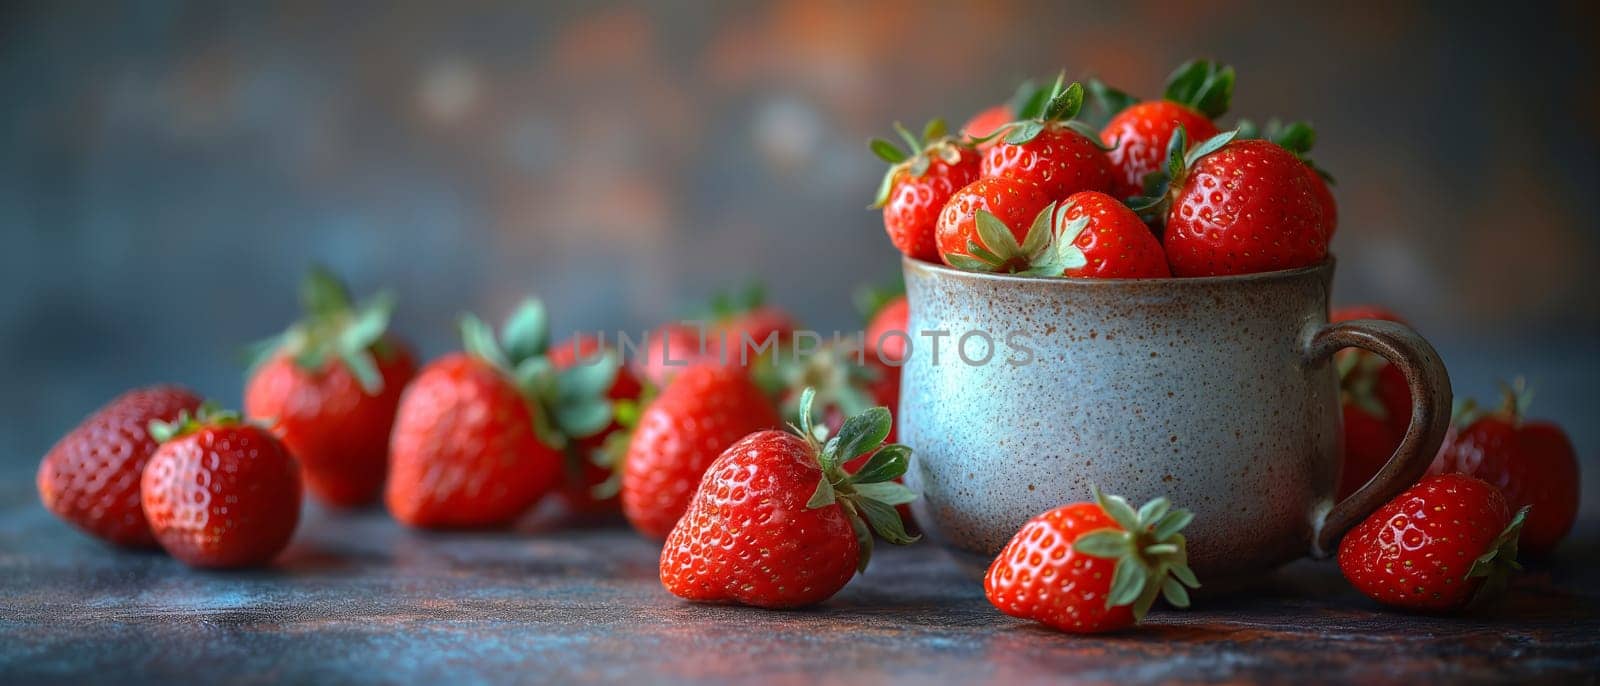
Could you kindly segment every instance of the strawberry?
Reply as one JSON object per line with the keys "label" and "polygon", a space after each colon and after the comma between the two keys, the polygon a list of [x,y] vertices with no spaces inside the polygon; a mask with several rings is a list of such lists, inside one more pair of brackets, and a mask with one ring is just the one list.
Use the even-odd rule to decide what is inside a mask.
{"label": "strawberry", "polygon": [[1040,98],[1037,106],[1019,112],[1019,121],[1009,124],[994,134],[1001,140],[984,153],[980,175],[989,178],[1005,178],[1037,186],[1049,200],[1059,200],[1081,191],[1111,191],[1113,186],[1113,174],[1110,162],[1099,145],[1099,133],[1081,122],[1071,121],[1081,108],[1084,95],[1083,87],[1078,82],[1065,86],[1059,76],[1046,97]]}
{"label": "strawberry", "polygon": [[83,420],[53,446],[40,463],[36,483],[43,505],[61,519],[94,536],[117,545],[137,548],[154,547],[156,542],[140,503],[139,482],[145,465],[159,444],[146,431],[151,420],[172,421],[182,413],[198,409],[203,399],[184,387],[154,386],[127,391]]}
{"label": "strawberry", "polygon": [[896,369],[906,361],[909,342],[908,320],[909,314],[909,303],[902,293],[885,303],[872,314],[864,333],[867,352],[869,356]]}
{"label": "strawberry", "polygon": [[742,368],[703,363],[691,366],[677,376],[642,412],[627,449],[621,481],[621,496],[624,514],[638,532],[652,538],[664,538],[686,510],[706,468],[731,444],[751,432],[780,426],[780,420],[771,403]]}
{"label": "strawberry", "polygon": [[1008,101],[982,110],[966,122],[960,129],[960,135],[972,142],[980,152],[985,151],[997,144],[999,136],[1005,128],[1016,120],[1020,111],[1038,111],[1044,99],[1051,95],[1050,89],[1039,88],[1032,79],[1021,82]]}
{"label": "strawberry", "polygon": [[[1338,352],[1335,358],[1340,380],[1344,449],[1338,497],[1342,498],[1352,493],[1372,478],[1398,447],[1408,428],[1411,412],[1409,388],[1402,372],[1383,357],[1363,350],[1349,349]],[[1405,323],[1396,313],[1378,305],[1357,305],[1332,309],[1329,318],[1331,322],[1372,319]]]}
{"label": "strawberry", "polygon": [[596,433],[573,440],[569,446],[566,477],[558,493],[570,511],[590,515],[620,512],[620,502],[616,494],[615,468],[625,450],[627,435],[637,414],[637,403],[644,393],[643,384],[620,361],[619,356],[598,337],[581,334],[553,346],[548,353],[551,365],[558,373],[593,365],[599,367],[586,373],[595,375],[592,385],[604,387],[602,395],[611,406],[611,421]]}
{"label": "strawberry", "polygon": [[920,140],[898,123],[893,127],[909,145],[909,150],[883,139],[873,139],[869,146],[878,157],[891,165],[883,178],[871,209],[882,208],[885,228],[894,246],[907,256],[931,262],[938,259],[934,237],[939,212],[954,191],[977,179],[980,163],[977,151],[964,141],[947,135],[944,121],[936,118],[927,124]]}
{"label": "strawberry", "polygon": [[1481,479],[1498,488],[1511,508],[1530,508],[1522,532],[1521,549],[1535,556],[1548,555],[1573,527],[1579,507],[1580,485],[1579,465],[1572,442],[1558,425],[1545,421],[1529,421],[1524,418],[1531,395],[1521,383],[1502,386],[1504,400],[1500,410],[1483,414],[1470,400],[1462,404],[1445,444],[1430,467],[1429,474],[1462,473]]}
{"label": "strawberry", "polygon": [[1147,176],[1160,171],[1173,135],[1179,127],[1185,128],[1189,141],[1203,141],[1219,133],[1212,121],[1227,112],[1230,103],[1235,79],[1234,70],[1229,66],[1202,60],[1193,60],[1181,66],[1169,77],[1163,99],[1134,104],[1116,114],[1100,132],[1101,139],[1113,149],[1107,153],[1116,177],[1114,192],[1118,198],[1140,196]]}
{"label": "strawberry", "polygon": [[1026,522],[990,565],[983,584],[988,601],[1007,615],[1038,621],[1059,630],[1075,633],[1099,633],[1127,628],[1141,622],[1159,594],[1175,607],[1188,607],[1188,589],[1200,586],[1187,564],[1186,543],[1180,532],[1194,517],[1188,510],[1173,510],[1165,498],[1156,498],[1136,511],[1123,499],[1094,490],[1094,502],[1072,503],[1043,513]]}
{"label": "strawberry", "polygon": [[[426,366],[406,390],[400,404],[391,444],[391,473],[384,497],[391,513],[403,523],[418,527],[479,527],[507,525],[559,483],[563,474],[565,437],[551,425],[551,418],[572,435],[588,435],[601,430],[611,421],[610,404],[592,396],[606,388],[610,379],[594,379],[565,406],[557,403],[564,388],[558,383],[545,354],[547,342],[545,312],[537,300],[528,300],[510,317],[503,331],[503,350],[489,327],[471,314],[462,319],[462,332],[467,352],[445,355]],[[585,375],[603,365],[576,366],[570,371]]]}
{"label": "strawberry", "polygon": [[709,305],[696,321],[665,324],[648,335],[640,355],[633,360],[632,371],[638,377],[657,386],[665,386],[672,378],[690,365],[705,362],[742,366],[752,365],[759,356],[756,351],[766,344],[773,353],[792,337],[796,326],[793,317],[781,308],[765,304],[765,290],[757,283],[737,292],[720,292],[714,295]]}
{"label": "strawberry", "polygon": [[1296,122],[1287,125],[1273,118],[1264,129],[1257,129],[1253,123],[1247,120],[1241,120],[1238,125],[1241,138],[1265,138],[1296,154],[1304,162],[1305,173],[1323,214],[1326,237],[1331,241],[1337,227],[1338,219],[1337,204],[1331,193],[1330,184],[1334,183],[1333,177],[1313,162],[1308,156],[1316,141],[1315,130],[1307,122]]}
{"label": "strawberry", "polygon": [[[961,267],[960,262],[975,266],[980,261],[988,265],[990,255],[979,256],[973,250],[984,244],[979,231],[992,231],[997,243],[1008,243],[996,234],[1008,231],[1013,237],[1012,242],[1025,243],[1031,226],[1043,215],[1048,221],[1049,214],[1040,214],[1048,207],[1053,209],[1055,203],[1036,186],[1012,179],[1000,178],[981,178],[954,193],[940,214],[937,229],[937,241],[940,254],[946,264]],[[1023,255],[997,267],[986,267],[985,271],[1024,271],[1032,268]],[[1029,249],[1044,250],[1049,226]],[[978,225],[980,217],[985,217],[983,226]]]}
{"label": "strawberry", "polygon": [[[790,608],[818,603],[834,595],[856,574],[865,571],[873,550],[872,530],[894,544],[907,544],[917,540],[906,533],[893,505],[908,503],[916,496],[904,486],[890,481],[905,472],[911,450],[899,444],[882,445],[892,425],[888,411],[880,406],[849,418],[835,437],[827,440],[810,421],[812,395],[808,390],[801,396],[798,435],[776,431],[755,432],[734,443],[709,466],[688,510],[669,533],[659,561],[663,586],[678,597],[701,602],[732,602],[766,608]],[[840,467],[846,458],[872,452],[870,463],[851,476]]]}
{"label": "strawberry", "polygon": [[1387,462],[1401,443],[1401,436],[1393,433],[1382,414],[1375,413],[1366,406],[1345,399],[1342,404],[1343,450],[1339,484],[1336,492],[1338,500],[1346,498],[1368,482]]}
{"label": "strawberry", "polygon": [[951,265],[965,270],[1014,272],[1033,275],[1102,278],[1156,278],[1170,276],[1161,246],[1136,213],[1112,197],[1095,190],[1072,194],[1060,203],[1049,203],[1038,212],[1026,232],[1019,238],[1013,224],[1005,224],[995,215],[983,209],[975,209],[971,230],[977,235],[969,238],[963,253],[949,252],[945,258]]}
{"label": "strawberry", "polygon": [[234,568],[266,565],[285,548],[297,527],[302,497],[302,484],[299,465],[288,449],[268,428],[241,421],[238,414],[203,406],[192,415],[184,410],[174,422],[152,421],[148,433],[162,444],[151,457],[141,478],[141,501],[155,538],[169,554],[190,566],[208,568]]}
{"label": "strawberry", "polygon": [[1233,140],[1237,131],[1225,132],[1189,149],[1181,126],[1173,138],[1164,177],[1149,184],[1152,195],[1130,200],[1130,205],[1150,218],[1165,218],[1165,246],[1172,275],[1182,277],[1252,273],[1305,267],[1322,261],[1328,253],[1323,214],[1299,157],[1276,144],[1262,140]]}
{"label": "strawberry", "polygon": [[363,307],[355,308],[344,285],[323,269],[313,269],[302,284],[301,297],[307,316],[284,333],[256,346],[256,360],[245,388],[244,409],[246,416],[267,420],[302,465],[304,480],[310,493],[329,505],[348,507],[369,504],[380,494],[387,471],[388,442],[401,392],[417,368],[407,347],[385,334],[393,304],[391,299],[382,295]]}
{"label": "strawberry", "polygon": [[983,140],[975,146],[981,151],[986,150],[997,143],[997,139],[994,135],[1002,128],[1014,121],[1017,113],[1009,103],[1002,103],[982,110],[969,119],[960,129],[960,135],[966,138]]}
{"label": "strawberry", "polygon": [[656,386],[665,386],[673,376],[687,368],[691,363],[715,359],[714,350],[704,338],[702,328],[683,322],[671,322],[658,327],[647,334],[640,353],[630,363],[632,374]]}
{"label": "strawberry", "polygon": [[1507,573],[1520,568],[1516,562],[1517,540],[1525,510],[1512,515],[1499,491],[1481,480],[1458,474],[1427,477],[1383,506],[1349,532],[1340,543],[1337,561],[1347,580],[1361,592],[1382,603],[1415,610],[1444,611],[1463,607],[1478,594],[1485,598],[1502,588]]}

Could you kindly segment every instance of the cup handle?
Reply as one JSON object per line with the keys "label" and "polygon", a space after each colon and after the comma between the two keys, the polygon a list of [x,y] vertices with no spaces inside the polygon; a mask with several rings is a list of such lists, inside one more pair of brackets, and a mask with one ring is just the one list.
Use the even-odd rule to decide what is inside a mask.
{"label": "cup handle", "polygon": [[1310,340],[1307,354],[1311,361],[1325,360],[1341,349],[1358,348],[1381,355],[1401,370],[1407,383],[1412,401],[1410,422],[1403,438],[1395,452],[1374,477],[1355,492],[1313,519],[1313,554],[1318,557],[1329,556],[1344,533],[1421,478],[1437,454],[1449,425],[1452,402],[1452,391],[1447,371],[1434,348],[1412,329],[1399,323],[1377,320],[1353,320],[1325,325]]}

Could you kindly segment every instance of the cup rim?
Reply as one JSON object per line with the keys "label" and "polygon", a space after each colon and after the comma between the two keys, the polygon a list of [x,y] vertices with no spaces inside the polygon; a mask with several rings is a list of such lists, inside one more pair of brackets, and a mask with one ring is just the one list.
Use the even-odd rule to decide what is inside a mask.
{"label": "cup rim", "polygon": [[924,261],[902,254],[902,266],[907,271],[922,271],[946,277],[979,281],[1024,284],[1035,286],[1070,288],[1085,287],[1110,287],[1134,285],[1167,287],[1200,286],[1286,280],[1331,271],[1336,263],[1336,258],[1331,253],[1316,264],[1291,269],[1228,275],[1192,277],[1129,278],[1044,277],[960,270],[946,265]]}

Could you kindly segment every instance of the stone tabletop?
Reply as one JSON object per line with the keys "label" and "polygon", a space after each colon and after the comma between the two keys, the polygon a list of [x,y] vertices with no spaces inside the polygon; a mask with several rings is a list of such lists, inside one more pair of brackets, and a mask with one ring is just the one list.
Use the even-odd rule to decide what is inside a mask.
{"label": "stone tabletop", "polygon": [[271,570],[227,573],[193,571],[160,554],[119,552],[102,546],[49,517],[22,483],[0,486],[0,683],[309,682],[388,683],[560,682],[694,683],[759,680],[765,684],[903,683],[1126,683],[1181,680],[1216,681],[1407,683],[1525,681],[1594,683],[1600,674],[1600,595],[1574,590],[1594,580],[1595,546],[1569,540],[1563,557],[1526,573],[1496,617],[1430,617],[1387,612],[1348,589],[1331,563],[1305,561],[1279,571],[1251,593],[1201,600],[1193,612],[1158,611],[1141,631],[1102,637],[1073,637],[1000,615],[985,602],[979,585],[931,544],[882,551],[868,572],[820,608],[783,612],[686,604],[662,591],[656,577],[657,547],[618,525],[572,530],[545,515],[507,533],[424,533],[402,529],[380,511],[340,514],[309,507],[295,542]]}

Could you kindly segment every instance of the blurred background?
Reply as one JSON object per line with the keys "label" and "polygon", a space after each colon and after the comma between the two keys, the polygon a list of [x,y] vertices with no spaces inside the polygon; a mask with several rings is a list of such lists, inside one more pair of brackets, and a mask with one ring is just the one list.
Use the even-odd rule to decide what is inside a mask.
{"label": "blurred background", "polygon": [[1563,421],[1586,462],[1586,512],[1600,513],[1599,312],[1594,265],[1600,258],[1600,133],[1595,4],[1534,2],[1479,10],[1454,2],[1413,4],[957,2],[565,3],[222,3],[144,1],[0,3],[0,446],[6,490],[31,488],[31,471],[54,438],[95,407],[131,385],[174,379],[237,405],[242,380],[236,350],[296,317],[295,283],[313,260],[334,267],[362,294],[387,286],[400,296],[397,328],[431,356],[456,346],[454,318],[465,309],[498,319],[526,292],[545,297],[559,335],[574,329],[641,330],[682,313],[716,289],[759,276],[775,300],[821,331],[859,327],[848,296],[858,284],[893,280],[898,265],[877,213],[865,211],[883,169],[863,143],[896,121],[943,116],[955,123],[1008,96],[1024,76],[1098,76],[1138,95],[1157,96],[1169,69],[1189,57],[1210,56],[1237,66],[1236,116],[1311,118],[1321,135],[1315,158],[1339,179],[1338,301],[1386,303],[1410,319],[1445,355],[1459,394],[1490,396],[1497,378],[1524,373],[1539,387],[1533,414]]}

